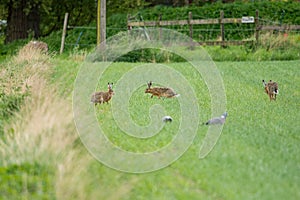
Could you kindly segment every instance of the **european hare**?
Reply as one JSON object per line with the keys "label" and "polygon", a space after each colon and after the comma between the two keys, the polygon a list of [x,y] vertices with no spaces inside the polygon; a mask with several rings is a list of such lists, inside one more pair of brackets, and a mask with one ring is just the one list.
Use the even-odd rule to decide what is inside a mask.
{"label": "european hare", "polygon": [[27,50],[36,49],[34,50],[39,50],[44,53],[47,53],[48,51],[48,47],[47,43],[40,41],[30,41],[26,46],[25,44],[25,49]]}
{"label": "european hare", "polygon": [[108,91],[106,92],[101,92],[103,91],[97,92],[96,92],[92,95],[91,100],[91,102],[95,104],[96,106],[99,102],[99,104],[108,103],[114,94],[114,91],[112,89],[113,83],[108,83]]}
{"label": "european hare", "polygon": [[148,87],[145,91],[145,93],[150,93],[151,95],[152,93],[151,98],[153,98],[153,96],[158,96],[158,98],[163,97],[168,98],[177,97],[181,95],[175,93],[173,89],[170,88],[158,87],[151,88],[152,84],[151,80],[148,84],[147,82]]}
{"label": "european hare", "polygon": [[270,99],[270,101],[272,100],[276,100],[276,95],[279,94],[278,84],[275,81],[274,83],[271,79],[267,84],[264,80],[262,80],[264,88],[265,88],[265,91],[268,95]]}

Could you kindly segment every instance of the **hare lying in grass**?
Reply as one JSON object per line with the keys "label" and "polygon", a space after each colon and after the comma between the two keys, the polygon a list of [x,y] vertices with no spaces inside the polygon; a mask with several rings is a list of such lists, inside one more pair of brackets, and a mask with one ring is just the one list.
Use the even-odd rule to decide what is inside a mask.
{"label": "hare lying in grass", "polygon": [[270,99],[270,101],[272,100],[276,100],[276,95],[279,94],[278,84],[275,82],[274,82],[271,80],[267,83],[263,80],[262,80],[264,88],[265,86],[265,91],[268,95]]}
{"label": "hare lying in grass", "polygon": [[96,92],[92,95],[91,100],[91,102],[95,104],[96,106],[99,102],[99,104],[108,103],[114,94],[114,91],[112,89],[113,83],[108,83],[108,91],[106,92],[101,92],[103,91],[97,92]]}
{"label": "hare lying in grass", "polygon": [[158,96],[158,98],[163,97],[168,98],[177,97],[181,95],[175,93],[173,89],[169,88],[161,87],[157,87],[151,88],[152,84],[151,80],[148,84],[147,82],[148,87],[145,91],[145,93],[150,93],[151,95],[152,93],[151,98],[153,98],[153,96]]}

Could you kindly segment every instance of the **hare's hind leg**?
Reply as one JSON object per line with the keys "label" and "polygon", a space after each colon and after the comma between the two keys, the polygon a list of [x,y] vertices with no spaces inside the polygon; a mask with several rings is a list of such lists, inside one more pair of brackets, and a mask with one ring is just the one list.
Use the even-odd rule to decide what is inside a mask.
{"label": "hare's hind leg", "polygon": [[104,101],[103,97],[100,97],[99,100],[100,101],[97,103],[102,104],[104,103]]}

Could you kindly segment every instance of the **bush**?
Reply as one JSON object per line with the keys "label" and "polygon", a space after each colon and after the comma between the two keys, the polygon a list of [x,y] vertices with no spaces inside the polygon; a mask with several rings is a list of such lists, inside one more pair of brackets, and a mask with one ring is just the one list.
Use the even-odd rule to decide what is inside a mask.
{"label": "bush", "polygon": [[158,49],[141,49],[143,50],[138,50],[132,51],[127,54],[122,56],[117,59],[116,58],[116,62],[150,62],[155,63],[174,62],[184,62],[184,59],[178,55],[175,54],[164,50]]}

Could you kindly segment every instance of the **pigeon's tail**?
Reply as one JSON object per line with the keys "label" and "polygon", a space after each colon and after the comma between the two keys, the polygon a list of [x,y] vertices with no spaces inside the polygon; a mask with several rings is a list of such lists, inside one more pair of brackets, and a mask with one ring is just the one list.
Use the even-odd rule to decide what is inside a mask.
{"label": "pigeon's tail", "polygon": [[172,122],[173,121],[172,117],[168,116],[164,116],[162,119],[163,122]]}

